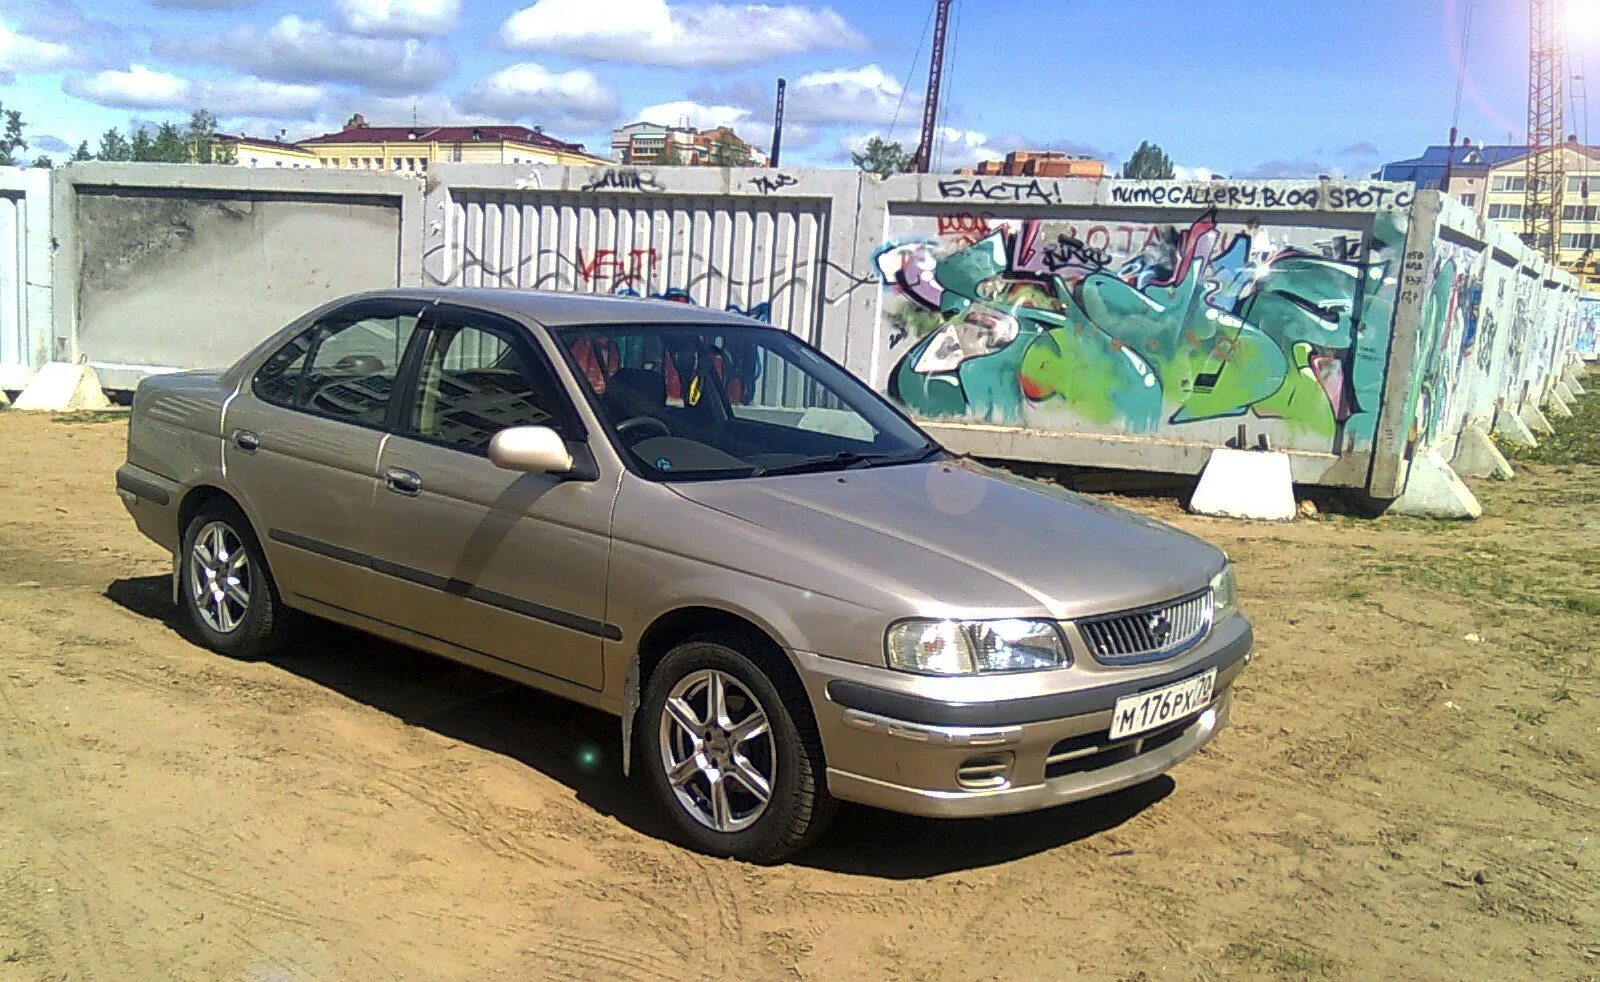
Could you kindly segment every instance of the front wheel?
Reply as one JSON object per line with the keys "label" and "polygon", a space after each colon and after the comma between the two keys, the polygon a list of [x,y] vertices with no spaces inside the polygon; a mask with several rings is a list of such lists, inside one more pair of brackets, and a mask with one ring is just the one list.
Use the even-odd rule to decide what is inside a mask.
{"label": "front wheel", "polygon": [[762,863],[776,862],[805,847],[823,830],[833,810],[833,802],[824,785],[824,765],[819,738],[802,691],[783,692],[747,651],[755,650],[748,640],[722,634],[692,639],[672,650],[652,674],[640,712],[643,748],[649,783],[684,838],[700,852]]}
{"label": "front wheel", "polygon": [[258,541],[243,513],[229,502],[219,500],[204,504],[185,530],[180,561],[180,598],[194,626],[209,647],[233,657],[252,658],[268,653],[283,638],[285,614]]}

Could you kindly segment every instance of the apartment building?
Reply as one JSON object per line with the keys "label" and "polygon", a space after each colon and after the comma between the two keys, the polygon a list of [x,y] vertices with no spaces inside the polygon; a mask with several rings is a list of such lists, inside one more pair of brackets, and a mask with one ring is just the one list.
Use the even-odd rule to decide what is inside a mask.
{"label": "apartment building", "polygon": [[588,153],[582,144],[561,141],[544,134],[542,129],[513,125],[501,125],[377,127],[371,125],[358,113],[339,131],[303,140],[297,145],[313,154],[319,166],[387,171],[418,175],[425,174],[432,163],[449,162],[585,165],[607,164],[611,161]]}

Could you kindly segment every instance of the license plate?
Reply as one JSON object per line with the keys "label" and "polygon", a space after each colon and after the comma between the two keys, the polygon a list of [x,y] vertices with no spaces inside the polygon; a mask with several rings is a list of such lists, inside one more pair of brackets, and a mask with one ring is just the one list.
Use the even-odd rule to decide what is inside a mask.
{"label": "license plate", "polygon": [[1114,741],[1146,732],[1200,711],[1210,703],[1217,674],[1216,669],[1211,669],[1204,674],[1156,689],[1117,699],[1108,739]]}

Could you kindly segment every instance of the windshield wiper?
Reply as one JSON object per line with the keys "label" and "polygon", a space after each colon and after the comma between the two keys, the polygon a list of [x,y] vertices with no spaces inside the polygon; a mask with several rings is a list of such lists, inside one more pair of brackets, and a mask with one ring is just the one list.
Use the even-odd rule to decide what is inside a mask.
{"label": "windshield wiper", "polygon": [[903,463],[919,462],[939,451],[938,445],[931,443],[910,453],[863,453],[845,450],[826,457],[808,458],[790,463],[766,467],[759,466],[753,469],[750,476],[796,474],[840,468],[865,467],[884,462]]}
{"label": "windshield wiper", "polygon": [[892,455],[878,454],[864,454],[854,451],[841,451],[831,456],[804,459],[786,464],[770,466],[758,466],[751,472],[751,476],[759,476],[804,473],[867,463],[885,458]]}

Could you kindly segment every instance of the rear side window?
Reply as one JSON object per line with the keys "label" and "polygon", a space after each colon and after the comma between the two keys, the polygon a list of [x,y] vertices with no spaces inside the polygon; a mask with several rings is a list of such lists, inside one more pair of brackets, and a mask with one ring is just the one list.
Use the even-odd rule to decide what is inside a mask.
{"label": "rear side window", "polygon": [[253,390],[264,402],[368,426],[382,426],[386,421],[388,409],[400,363],[418,319],[415,315],[352,318],[335,315],[292,339],[266,360],[253,379]]}

